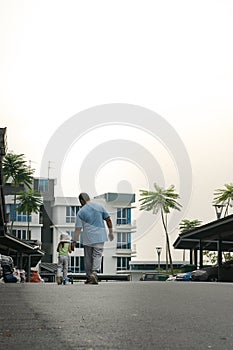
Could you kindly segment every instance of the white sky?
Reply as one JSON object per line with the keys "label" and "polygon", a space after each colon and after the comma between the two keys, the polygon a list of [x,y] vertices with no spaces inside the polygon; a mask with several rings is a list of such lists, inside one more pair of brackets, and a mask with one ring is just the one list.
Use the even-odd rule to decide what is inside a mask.
{"label": "white sky", "polygon": [[[231,160],[233,120],[233,1],[222,0],[180,1],[168,0],[154,1],[116,1],[4,0],[0,0],[0,115],[1,127],[7,127],[8,149],[18,153],[24,153],[39,175],[41,161],[46,146],[59,126],[78,113],[98,105],[113,103],[123,103],[137,105],[151,110],[163,117],[176,131],[182,140],[190,157],[193,174],[192,199],[183,217],[191,220],[196,218],[206,222],[216,219],[212,204],[214,190],[232,182],[233,164]],[[63,165],[62,180],[64,195],[76,196],[78,191],[75,176],[82,161],[95,146],[120,136],[136,143],[140,131],[106,127],[93,130],[71,147]],[[135,192],[148,184],[144,171],[127,160],[127,175],[122,172],[124,160],[114,160],[100,165],[94,181],[98,192],[113,191],[131,181]],[[155,246],[164,244],[163,230],[159,224],[136,241],[138,254],[136,260],[150,260],[156,259]],[[174,165],[165,148],[157,142],[157,160],[164,172],[167,186],[178,181]],[[151,152],[154,145],[147,134],[146,146]],[[171,244],[177,238],[178,230],[171,233]],[[174,259],[181,259],[183,252],[174,252]]]}

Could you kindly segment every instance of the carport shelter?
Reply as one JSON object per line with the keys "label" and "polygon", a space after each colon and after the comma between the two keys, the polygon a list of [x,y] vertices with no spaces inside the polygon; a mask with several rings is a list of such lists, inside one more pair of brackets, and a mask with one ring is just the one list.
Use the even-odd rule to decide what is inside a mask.
{"label": "carport shelter", "polygon": [[181,249],[190,251],[190,264],[198,265],[198,250],[199,252],[199,267],[202,268],[203,266],[203,251],[218,251],[218,266],[222,266],[222,252],[233,252],[233,214],[225,217],[190,230],[179,235],[173,245],[175,249]]}
{"label": "carport shelter", "polygon": [[15,237],[11,235],[6,233],[0,232],[0,254],[12,256],[14,263],[18,268],[24,268],[27,273],[27,279],[29,282],[31,267],[35,267],[44,255],[44,253],[38,246],[30,244]]}

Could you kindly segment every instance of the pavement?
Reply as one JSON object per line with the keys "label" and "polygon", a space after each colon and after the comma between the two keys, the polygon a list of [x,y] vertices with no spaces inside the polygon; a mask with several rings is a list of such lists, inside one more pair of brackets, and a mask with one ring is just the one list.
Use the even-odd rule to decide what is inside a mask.
{"label": "pavement", "polygon": [[139,282],[102,282],[97,285],[86,285],[82,282],[63,286],[59,286],[54,283],[44,283],[0,284],[0,349],[7,350],[17,350],[84,349],[123,349],[190,350],[202,350],[206,349],[223,350],[233,350],[233,284],[229,283],[189,282]]}

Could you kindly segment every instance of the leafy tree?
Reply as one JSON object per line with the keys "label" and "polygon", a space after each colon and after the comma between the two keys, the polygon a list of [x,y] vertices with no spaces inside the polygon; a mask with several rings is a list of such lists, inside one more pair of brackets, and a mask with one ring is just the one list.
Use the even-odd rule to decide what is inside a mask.
{"label": "leafy tree", "polygon": [[183,219],[180,224],[179,226],[181,234],[182,233],[186,232],[192,229],[201,225],[202,221],[201,221],[197,219],[193,220]]}
{"label": "leafy tree", "polygon": [[[34,169],[32,169],[28,166],[27,165],[23,154],[19,154],[10,153],[6,154],[3,160],[3,175],[4,183],[6,183],[10,178],[12,181],[11,183],[13,187],[16,187],[20,185],[23,185],[29,188],[32,186]],[[16,198],[17,194],[15,190],[14,197],[14,214],[12,218],[11,224],[10,233],[12,233],[14,221],[16,206]]]}
{"label": "leafy tree", "polygon": [[141,203],[140,210],[151,211],[155,214],[160,213],[162,221],[163,226],[165,231],[167,252],[168,252],[170,264],[171,273],[173,274],[173,268],[171,252],[167,223],[167,216],[170,212],[171,209],[180,210],[181,206],[176,200],[179,198],[179,195],[174,192],[175,188],[172,184],[168,189],[164,189],[160,187],[155,183],[154,184],[155,192],[151,191],[144,190],[140,190],[141,196],[144,197],[139,200]]}
{"label": "leafy tree", "polygon": [[221,205],[225,205],[226,207],[224,215],[224,217],[228,215],[229,206],[230,207],[232,207],[233,199],[233,185],[231,184],[224,184],[225,188],[215,190],[214,196],[215,196],[214,200],[214,204],[216,205],[220,204]]}
{"label": "leafy tree", "polygon": [[[203,222],[197,219],[193,220],[183,219],[180,224],[179,226],[180,232],[181,234],[187,232],[192,229],[198,226]],[[185,261],[185,249],[183,252],[183,261]]]}
{"label": "leafy tree", "polygon": [[[221,205],[225,206],[225,210],[224,217],[228,216],[229,207],[232,207],[233,197],[233,185],[231,184],[224,184],[225,188],[215,190],[214,195],[214,199],[213,203],[216,205]],[[217,262],[218,258],[218,254],[216,251],[212,252],[204,252],[204,255],[209,259],[212,264]],[[233,259],[230,253],[223,253],[223,254],[225,261]]]}
{"label": "leafy tree", "polygon": [[203,251],[203,253],[206,257],[207,258],[207,262],[209,262],[210,260],[211,264],[216,264],[218,259],[218,255],[216,251]]}
{"label": "leafy tree", "polygon": [[35,213],[39,213],[40,209],[41,206],[43,202],[42,199],[41,194],[31,189],[30,189],[26,192],[22,191],[18,193],[17,199],[19,202],[19,206],[18,204],[16,211],[26,213],[27,217],[27,221],[28,227],[27,229],[29,240],[30,238],[29,234],[30,230],[30,216],[33,212]]}
{"label": "leafy tree", "polygon": [[[206,257],[208,260],[209,261],[213,264],[217,263],[218,259],[218,252],[216,251],[211,251],[213,252],[208,251],[204,251],[203,253]],[[232,253],[228,252],[223,252],[223,255],[224,261],[228,261],[233,259]]]}
{"label": "leafy tree", "polygon": [[233,259],[232,253],[230,252],[224,252],[223,254],[225,261],[228,261]]}

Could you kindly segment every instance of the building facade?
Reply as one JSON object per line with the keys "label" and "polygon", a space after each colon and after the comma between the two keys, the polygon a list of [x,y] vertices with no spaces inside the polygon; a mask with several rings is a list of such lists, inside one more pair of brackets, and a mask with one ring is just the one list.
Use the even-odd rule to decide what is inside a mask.
{"label": "building facade", "polygon": [[[28,223],[26,213],[14,212],[14,197],[6,186],[6,210],[8,218],[8,227],[9,229],[14,215],[14,223],[12,233],[17,238],[30,242],[37,242],[45,253],[42,259],[42,263],[53,264],[58,262],[57,247],[61,233],[68,233],[72,238],[74,237],[75,221],[77,213],[80,208],[80,204],[77,197],[54,197],[54,192],[55,180],[38,178],[34,179],[34,189],[42,194],[43,204],[39,214],[33,213],[29,217],[30,225],[30,230],[27,229]],[[135,195],[124,193],[105,193],[92,199],[92,201],[102,204],[110,214],[113,225],[113,229],[115,238],[112,242],[106,242],[102,262],[102,273],[107,274],[114,274],[126,271],[129,271],[131,258],[136,254],[135,248],[132,244],[133,233],[136,231],[136,223],[133,219],[133,204],[135,201]],[[84,250],[80,242],[77,242],[75,251],[70,254],[69,263],[69,272],[80,273],[85,273],[84,262]]]}
{"label": "building facade", "polygon": [[6,210],[7,216],[9,221],[8,226],[8,230],[10,230],[12,219],[14,222],[12,230],[12,234],[17,238],[21,239],[25,241],[38,241],[41,245],[41,231],[42,225],[40,221],[40,217],[39,214],[32,213],[29,217],[29,231],[28,228],[28,219],[26,213],[14,211],[14,197],[11,195],[7,195],[5,200]]}
{"label": "building facade", "polygon": [[[116,273],[129,270],[129,264],[132,258],[136,253],[135,248],[132,244],[132,236],[136,229],[136,222],[132,218],[132,205],[135,201],[135,195],[132,194],[106,193],[92,199],[92,201],[102,204],[110,214],[113,225],[115,239],[111,242],[106,242],[102,262],[102,273],[107,274],[116,274]],[[52,207],[52,218],[53,224],[52,228],[53,232],[53,263],[57,262],[57,254],[56,250],[59,239],[61,233],[68,233],[73,239],[74,235],[75,221],[77,213],[80,208],[78,199],[74,197],[56,197]],[[70,261],[69,268],[70,272],[79,273],[84,273],[84,253],[82,245],[78,242],[77,242],[75,251],[70,256]]]}

